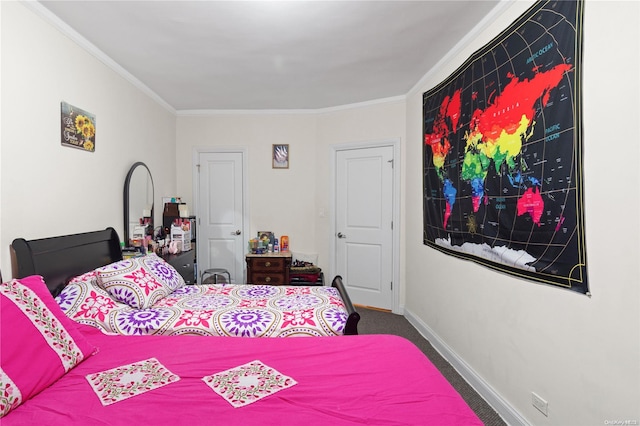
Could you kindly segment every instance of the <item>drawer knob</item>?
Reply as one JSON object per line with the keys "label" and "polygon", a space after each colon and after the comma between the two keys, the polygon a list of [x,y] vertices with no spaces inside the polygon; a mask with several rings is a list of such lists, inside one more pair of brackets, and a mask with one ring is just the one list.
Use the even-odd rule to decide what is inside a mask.
{"label": "drawer knob", "polygon": [[269,267],[271,266],[271,262],[269,261],[268,260],[265,264],[265,267]]}
{"label": "drawer knob", "polygon": [[271,281],[271,277],[267,276],[265,279],[265,283],[266,281],[267,283]]}

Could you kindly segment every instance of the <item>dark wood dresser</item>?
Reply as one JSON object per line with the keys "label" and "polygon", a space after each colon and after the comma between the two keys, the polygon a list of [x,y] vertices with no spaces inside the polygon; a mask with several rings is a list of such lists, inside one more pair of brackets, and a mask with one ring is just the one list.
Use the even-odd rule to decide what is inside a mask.
{"label": "dark wood dresser", "polygon": [[163,256],[163,259],[173,267],[185,279],[185,284],[190,285],[196,283],[195,270],[195,250],[191,250],[175,254],[168,254]]}
{"label": "dark wood dresser", "polygon": [[290,281],[289,272],[292,260],[291,252],[284,252],[282,253],[250,254],[246,254],[247,272],[247,284],[276,285],[289,285]]}

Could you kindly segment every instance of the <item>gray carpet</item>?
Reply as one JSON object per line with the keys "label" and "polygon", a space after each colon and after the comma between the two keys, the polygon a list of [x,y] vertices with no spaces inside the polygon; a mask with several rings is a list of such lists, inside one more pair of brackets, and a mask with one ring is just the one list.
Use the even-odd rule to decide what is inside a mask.
{"label": "gray carpet", "polygon": [[440,371],[453,386],[476,414],[482,420],[486,426],[502,426],[506,424],[498,414],[486,402],[460,375],[403,316],[393,314],[365,308],[358,306],[357,310],[361,317],[358,327],[358,334],[389,334],[402,336],[415,344]]}

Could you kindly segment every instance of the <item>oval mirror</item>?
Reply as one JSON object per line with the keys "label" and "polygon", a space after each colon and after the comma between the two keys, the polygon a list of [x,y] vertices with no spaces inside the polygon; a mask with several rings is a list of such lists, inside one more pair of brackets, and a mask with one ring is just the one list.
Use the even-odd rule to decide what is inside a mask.
{"label": "oval mirror", "polygon": [[147,166],[142,162],[136,162],[130,169],[126,177],[124,187],[124,241],[126,246],[130,246],[132,237],[136,226],[141,226],[141,222],[146,222],[146,235],[153,235],[154,199],[154,188],[151,174]]}

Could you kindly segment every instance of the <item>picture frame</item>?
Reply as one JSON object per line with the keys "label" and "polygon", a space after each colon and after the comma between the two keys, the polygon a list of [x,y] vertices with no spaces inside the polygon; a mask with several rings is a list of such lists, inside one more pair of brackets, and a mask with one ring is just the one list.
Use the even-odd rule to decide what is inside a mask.
{"label": "picture frame", "polygon": [[290,157],[289,144],[273,144],[272,149],[272,169],[288,169],[289,167]]}
{"label": "picture frame", "polygon": [[257,234],[257,239],[259,240],[266,239],[270,240],[273,239],[273,235],[274,236],[272,231],[258,231]]}
{"label": "picture frame", "polygon": [[60,106],[61,110],[61,145],[67,147],[79,149],[89,152],[95,152],[96,136],[96,116],[92,114],[61,100]]}

